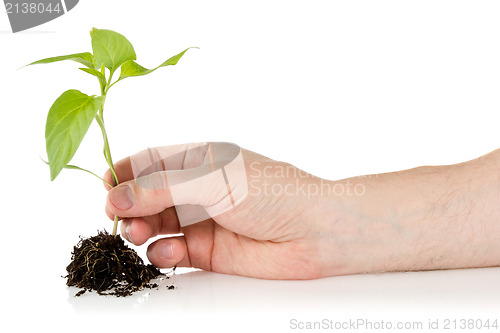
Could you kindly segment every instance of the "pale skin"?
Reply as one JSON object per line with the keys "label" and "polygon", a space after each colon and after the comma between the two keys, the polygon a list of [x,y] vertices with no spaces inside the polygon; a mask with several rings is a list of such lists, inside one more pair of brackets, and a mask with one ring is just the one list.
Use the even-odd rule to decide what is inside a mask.
{"label": "pale skin", "polygon": [[[421,167],[403,171],[331,181],[312,176],[285,163],[272,160],[256,153],[242,149],[250,190],[244,201],[231,210],[202,222],[181,228],[179,223],[168,187],[164,189],[147,190],[138,186],[133,178],[129,157],[114,164],[120,185],[108,191],[105,211],[112,220],[115,214],[121,218],[121,235],[135,245],[142,245],[154,236],[165,235],[148,246],[147,255],[152,264],[160,268],[179,267],[194,267],[209,271],[267,279],[310,279],[349,274],[500,266],[500,150],[470,161],[454,165]],[[103,179],[112,182],[109,169]],[[192,193],[193,201],[200,200],[199,193]],[[126,194],[127,189],[131,190],[132,202]]]}

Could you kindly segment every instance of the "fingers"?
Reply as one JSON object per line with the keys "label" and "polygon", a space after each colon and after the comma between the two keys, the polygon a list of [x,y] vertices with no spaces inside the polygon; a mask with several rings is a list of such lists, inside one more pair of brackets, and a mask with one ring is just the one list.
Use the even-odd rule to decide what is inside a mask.
{"label": "fingers", "polygon": [[164,238],[156,241],[150,244],[147,251],[148,258],[153,265],[160,268],[167,268],[176,266],[183,267],[191,267],[200,268],[206,270],[212,270],[211,262],[214,244],[214,231],[217,226],[212,220],[209,220],[187,227],[183,229],[184,236]]}
{"label": "fingers", "polygon": [[129,241],[136,245],[142,245],[150,238],[163,234],[177,234],[181,232],[179,222],[174,208],[168,208],[160,214],[151,216],[126,219],[121,223],[121,234]]}
{"label": "fingers", "polygon": [[[110,218],[117,216],[124,218],[155,215],[169,207],[182,206],[178,211],[182,226],[193,224],[221,214],[231,209],[244,200],[248,192],[247,179],[244,163],[240,148],[234,144],[224,143],[210,143],[206,144],[190,144],[148,149],[121,161],[116,164],[116,171],[120,184],[109,190],[106,206],[106,212]],[[105,177],[109,180],[111,176],[109,172]]]}
{"label": "fingers", "polygon": [[[114,164],[114,168],[119,182],[120,183],[134,179],[134,175],[132,170],[130,157],[127,157]],[[116,186],[112,177],[111,171],[108,169],[104,175],[103,178],[107,183],[103,183],[107,191],[111,189],[108,183]]]}
{"label": "fingers", "polygon": [[127,219],[122,221],[121,226],[121,235],[125,237],[128,241],[136,245],[141,245],[145,243],[148,239],[154,236],[153,226],[142,218],[137,218],[133,219]]}
{"label": "fingers", "polygon": [[[199,164],[204,157],[206,153],[205,143],[192,143],[190,144],[183,144],[170,146],[151,148],[146,149],[123,159],[114,164],[115,172],[120,183],[155,172],[166,170],[180,170],[184,168],[188,168],[192,165]],[[103,178],[108,183],[115,185],[113,181],[111,172],[108,168]],[[105,188],[109,190],[110,188],[108,184],[104,183]]]}
{"label": "fingers", "polygon": [[150,262],[155,266],[159,268],[170,268],[176,266],[187,267],[191,267],[191,265],[187,251],[186,240],[182,235],[178,237],[173,237],[161,239],[154,242],[148,247],[147,256]]}

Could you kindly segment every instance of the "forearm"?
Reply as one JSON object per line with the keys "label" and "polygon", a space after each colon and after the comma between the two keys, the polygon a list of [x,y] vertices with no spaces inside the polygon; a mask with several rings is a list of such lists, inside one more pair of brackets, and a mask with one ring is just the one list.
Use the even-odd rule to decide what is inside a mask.
{"label": "forearm", "polygon": [[338,259],[342,258],[341,264],[336,262],[337,273],[344,274],[364,272],[446,269],[454,268],[500,266],[500,150],[478,159],[452,166],[423,167],[399,172],[363,177],[353,178],[336,183],[358,187],[356,192],[351,191],[349,195],[336,196],[338,213],[335,226],[327,226],[335,236],[331,239]]}

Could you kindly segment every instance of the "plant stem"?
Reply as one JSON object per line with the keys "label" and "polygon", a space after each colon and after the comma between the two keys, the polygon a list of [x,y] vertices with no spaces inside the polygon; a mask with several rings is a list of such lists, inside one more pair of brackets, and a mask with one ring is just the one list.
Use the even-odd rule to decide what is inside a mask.
{"label": "plant stem", "polygon": [[97,122],[102,124],[102,125],[101,129],[103,133],[104,144],[103,153],[106,160],[110,169],[115,186],[119,184],[117,176],[115,172],[113,163],[112,158],[110,153],[109,144],[103,123],[99,121]]}
{"label": "plant stem", "polygon": [[112,234],[114,237],[117,233],[118,221],[118,216],[115,215],[114,220],[113,230]]}
{"label": "plant stem", "polygon": [[103,137],[104,144],[103,153],[107,163],[110,169],[115,185],[115,186],[119,184],[117,176],[114,169],[114,165],[113,164],[109,146],[109,143],[103,120],[100,115],[96,115],[96,120],[100,126]]}
{"label": "plant stem", "polygon": [[[104,144],[103,153],[106,161],[110,169],[112,175],[113,181],[115,186],[119,184],[119,183],[114,167],[109,146],[109,142],[105,128],[104,123],[103,115],[104,101],[98,113],[95,118],[101,130],[103,137]],[[114,222],[112,236],[116,235],[117,231],[118,221],[118,216],[114,216]],[[104,99],[106,96],[106,94],[103,94]]]}

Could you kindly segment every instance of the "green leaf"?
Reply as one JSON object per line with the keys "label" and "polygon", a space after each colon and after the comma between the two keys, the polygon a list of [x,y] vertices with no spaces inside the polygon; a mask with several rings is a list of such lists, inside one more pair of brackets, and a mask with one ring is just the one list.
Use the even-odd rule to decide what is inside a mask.
{"label": "green leaf", "polygon": [[98,78],[99,81],[101,85],[101,87],[105,87],[106,85],[106,79],[104,75],[99,71],[95,69],[91,68],[78,68],[81,70]]}
{"label": "green leaf", "polygon": [[120,66],[127,61],[136,59],[136,55],[132,44],[122,35],[116,32],[109,30],[93,28],[91,32],[91,40],[94,57],[96,58],[96,68],[101,68],[101,63],[112,72],[113,72]]}
{"label": "green leaf", "polygon": [[63,168],[66,167],[76,152],[81,142],[103,102],[103,97],[89,96],[77,90],[68,90],[61,95],[54,103],[50,109],[48,114],[45,133],[47,154],[48,156],[51,175],[51,180],[54,180]]}
{"label": "green leaf", "polygon": [[148,69],[143,67],[132,60],[130,60],[124,63],[121,68],[121,72],[120,76],[118,80],[120,80],[129,77],[147,75],[159,68],[171,65],[176,65],[180,59],[185,53],[188,50],[194,47],[191,47],[170,58],[164,62],[160,65],[153,69]]}
{"label": "green leaf", "polygon": [[95,60],[93,55],[92,54],[88,52],[83,52],[85,53],[79,53],[62,56],[52,57],[39,60],[31,63],[27,65],[26,66],[38,64],[45,64],[50,63],[67,60],[71,60],[79,63],[84,65],[85,66],[90,68],[94,68],[94,64]]}

